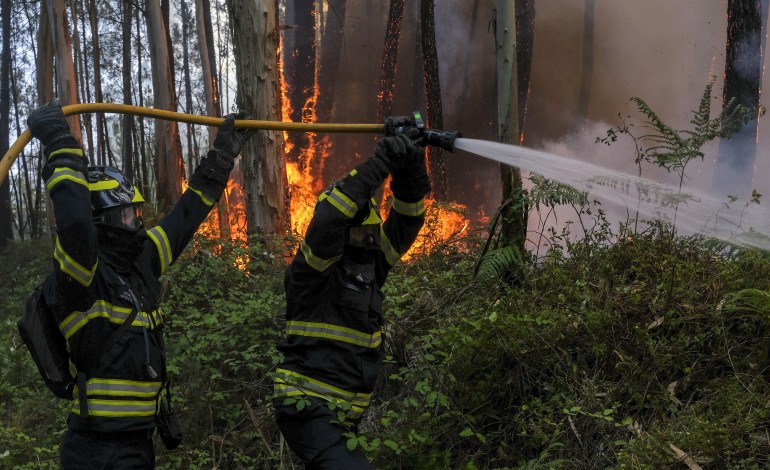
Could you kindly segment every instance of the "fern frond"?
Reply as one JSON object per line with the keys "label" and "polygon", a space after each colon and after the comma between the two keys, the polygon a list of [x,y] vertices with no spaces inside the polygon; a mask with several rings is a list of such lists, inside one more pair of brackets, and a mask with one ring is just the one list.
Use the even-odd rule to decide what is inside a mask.
{"label": "fern frond", "polygon": [[757,289],[745,289],[731,294],[722,306],[722,310],[732,313],[745,312],[765,314],[770,313],[770,292]]}
{"label": "fern frond", "polygon": [[477,270],[476,277],[482,281],[488,281],[495,278],[501,278],[506,271],[510,271],[512,267],[524,267],[524,259],[518,247],[513,245],[509,245],[490,251],[482,257]]}
{"label": "fern frond", "polygon": [[533,207],[539,205],[543,205],[547,207],[553,207],[557,205],[569,204],[584,205],[588,203],[588,197],[586,192],[580,191],[559,182],[547,179],[541,175],[535,174],[531,174],[530,181],[534,184],[528,195],[528,206]]}

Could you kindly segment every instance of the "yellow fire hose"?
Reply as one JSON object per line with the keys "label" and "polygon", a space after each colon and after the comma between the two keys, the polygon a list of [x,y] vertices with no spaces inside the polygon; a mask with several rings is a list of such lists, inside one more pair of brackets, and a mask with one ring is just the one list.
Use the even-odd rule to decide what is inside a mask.
{"label": "yellow fire hose", "polygon": [[[180,113],[164,110],[121,104],[107,103],[87,103],[63,106],[63,113],[67,116],[86,113],[112,113],[129,114],[146,117],[211,126],[220,126],[225,118],[218,118]],[[236,120],[234,126],[240,128],[304,132],[359,133],[383,133],[383,124],[340,124],[304,123],[256,120]],[[9,172],[11,166],[32,138],[30,130],[26,129],[15,141],[0,161],[0,185],[3,183]]]}

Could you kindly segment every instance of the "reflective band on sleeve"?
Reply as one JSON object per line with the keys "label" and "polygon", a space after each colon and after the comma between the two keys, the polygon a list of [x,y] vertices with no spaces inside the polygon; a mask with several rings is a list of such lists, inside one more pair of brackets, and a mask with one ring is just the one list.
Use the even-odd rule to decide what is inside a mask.
{"label": "reflective band on sleeve", "polygon": [[382,342],[382,335],[381,331],[377,331],[373,334],[369,334],[352,329],[336,325],[315,322],[287,321],[287,325],[286,329],[287,335],[294,335],[327,339],[337,341],[348,343],[368,348],[376,348],[380,346]]}
{"label": "reflective band on sleeve", "polygon": [[341,400],[351,404],[351,409],[347,414],[347,418],[356,419],[360,418],[364,411],[369,406],[372,397],[372,393],[356,393],[344,390],[321,381],[303,375],[290,370],[278,368],[274,384],[274,397],[290,397],[303,395],[314,396],[329,401]]}
{"label": "reflective band on sleeve", "polygon": [[82,157],[84,156],[84,152],[82,148],[78,147],[72,147],[70,148],[64,148],[58,149],[50,153],[47,158],[49,159],[57,155],[62,154],[69,154],[76,155]]}
{"label": "reflective band on sleeve", "polygon": [[[59,329],[67,340],[91,320],[97,318],[106,318],[112,323],[121,324],[127,319],[131,311],[129,308],[115,306],[103,300],[98,300],[86,311],[76,311],[67,316],[59,325]],[[145,327],[151,330],[163,323],[162,314],[157,309],[148,316],[147,314],[137,315],[130,326],[134,327]]]}
{"label": "reflective band on sleeve", "polygon": [[381,248],[385,257],[387,263],[392,266],[396,264],[401,258],[401,254],[396,251],[391,242],[385,233],[382,225],[380,228]]}
{"label": "reflective band on sleeve", "polygon": [[351,199],[336,187],[329,193],[323,193],[321,197],[319,197],[319,201],[326,199],[328,199],[329,203],[340,211],[344,215],[348,218],[353,218],[359,209],[358,205]]}
{"label": "reflective band on sleeve", "polygon": [[210,207],[214,205],[215,201],[206,196],[203,192],[195,188],[191,187],[187,188],[199,196],[203,203]]}
{"label": "reflective band on sleeve", "polygon": [[311,249],[304,240],[300,247],[305,259],[310,266],[317,271],[322,272],[324,271],[333,264],[342,258],[342,256],[336,256],[330,259],[323,259],[314,255]]}
{"label": "reflective band on sleeve", "polygon": [[97,267],[98,261],[96,261],[90,270],[79,264],[66,253],[62,246],[59,238],[57,236],[53,257],[59,264],[60,270],[82,285],[88,287],[93,280]]}
{"label": "reflective band on sleeve", "polygon": [[172,253],[169,241],[165,232],[161,226],[157,226],[147,231],[147,235],[156,245],[160,262],[161,274],[165,272],[165,271],[172,262]]}
{"label": "reflective band on sleeve", "polygon": [[83,173],[79,171],[76,171],[66,167],[61,167],[55,169],[51,176],[46,183],[46,188],[49,193],[51,193],[54,187],[61,182],[67,180],[84,186],[88,189],[88,184],[84,177]]}
{"label": "reflective band on sleeve", "polygon": [[404,215],[409,216],[415,217],[424,214],[425,208],[424,199],[413,203],[408,203],[400,200],[394,197],[392,204],[393,209],[397,212]]}

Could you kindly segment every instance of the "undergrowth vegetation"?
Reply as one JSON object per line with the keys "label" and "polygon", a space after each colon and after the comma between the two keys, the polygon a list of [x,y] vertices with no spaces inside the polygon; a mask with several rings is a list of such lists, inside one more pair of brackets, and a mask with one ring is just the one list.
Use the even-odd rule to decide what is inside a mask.
{"label": "undergrowth vegetation", "polygon": [[[364,448],[378,469],[657,469],[665,468],[758,469],[770,467],[770,253],[692,236],[680,236],[666,223],[632,220],[613,228],[597,210],[591,236],[574,238],[567,232],[549,232],[550,249],[540,257],[502,249],[485,254],[484,233],[433,246],[395,268],[385,288],[387,362],[358,436],[351,435],[347,446]],[[164,308],[174,404],[186,430],[182,447],[168,452],[156,441],[159,469],[302,469],[287,447],[272,420],[271,395],[274,370],[281,359],[274,346],[283,335],[285,253],[272,252],[253,240],[247,248],[198,237],[164,277]],[[0,255],[2,347],[0,351],[0,398],[3,404],[0,431],[0,468],[57,468],[57,445],[65,426],[66,406],[45,389],[15,329],[25,296],[50,268],[50,240],[19,242]],[[509,263],[517,263],[521,275],[513,279],[497,276]],[[589,211],[587,199],[575,200],[575,208],[584,217]],[[430,234],[435,218],[424,229]]]}

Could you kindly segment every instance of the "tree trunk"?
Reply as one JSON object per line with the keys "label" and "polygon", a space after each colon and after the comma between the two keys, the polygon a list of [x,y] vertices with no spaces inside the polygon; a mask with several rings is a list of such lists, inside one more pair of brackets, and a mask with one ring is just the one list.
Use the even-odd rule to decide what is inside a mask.
{"label": "tree trunk", "polygon": [[395,85],[396,68],[401,26],[403,18],[404,4],[404,0],[391,0],[386,31],[382,65],[380,71],[380,104],[378,110],[378,122],[384,122],[385,118],[393,114],[393,100]]}
{"label": "tree trunk", "polygon": [[[497,65],[498,116],[499,142],[518,145],[519,139],[519,125],[518,80],[516,38],[516,16],[515,7],[505,0],[498,0],[495,33]],[[517,246],[523,254],[526,235],[526,208],[522,207],[522,181],[520,169],[506,165],[501,165],[502,201],[501,212],[502,223],[501,230],[501,244]]]}
{"label": "tree trunk", "polygon": [[594,59],[594,34],[595,24],[594,20],[595,6],[595,0],[585,0],[585,6],[583,27],[582,60],[582,70],[581,75],[580,88],[576,113],[576,123],[578,130],[583,127],[587,119],[593,73]]}
{"label": "tree trunk", "polygon": [[[286,51],[285,63],[288,67],[289,73],[286,77],[289,103],[291,109],[290,120],[294,122],[308,122],[315,112],[315,103],[312,99],[315,95],[315,81],[316,59],[315,23],[316,5],[315,0],[295,1],[293,11],[295,16],[286,20],[292,22],[294,27],[286,35],[293,35],[293,49]],[[308,172],[312,167],[312,161],[302,161],[302,156],[308,150],[311,140],[306,132],[290,133],[288,138],[291,144],[288,157],[290,161],[299,162],[302,169]]]}
{"label": "tree trunk", "polygon": [[532,58],[534,45],[535,0],[517,0],[515,6],[516,11],[515,15],[516,39],[516,57],[518,84],[518,116],[519,142],[523,144],[526,119],[527,100],[529,93],[529,87],[532,65]]}
{"label": "tree trunk", "polygon": [[[438,129],[443,129],[443,119],[437,50],[436,45],[435,33],[434,0],[420,0],[421,12],[420,18],[423,61],[425,67],[424,78],[426,101],[426,127]],[[438,201],[447,201],[447,181],[442,148],[430,146],[426,150],[426,155],[428,159],[434,198]]]}
{"label": "tree trunk", "polygon": [[[164,213],[171,208],[181,194],[181,188],[183,165],[182,155],[177,123],[173,121],[158,119],[155,122],[155,148],[157,187],[157,203],[159,212]],[[175,81],[172,72],[167,29],[162,16],[162,12],[158,0],[148,0],[146,7],[148,41],[152,69],[154,102],[155,108],[176,111],[177,107],[174,85]]]}
{"label": "tree trunk", "polygon": [[[92,48],[92,54],[94,94],[95,102],[103,102],[103,97],[101,81],[101,47],[99,39],[98,18],[96,4],[96,0],[89,0],[89,6],[88,13],[91,30]],[[106,157],[108,144],[105,132],[106,121],[103,113],[95,113],[97,161],[104,163],[108,161]]]}
{"label": "tree trunk", "polygon": [[[77,82],[71,50],[70,35],[65,9],[64,0],[45,0],[48,23],[55,52],[55,68],[58,85],[58,97],[63,105],[78,104]],[[81,126],[77,115],[68,118],[72,134],[78,141],[82,141]]]}
{"label": "tree trunk", "polygon": [[[762,0],[728,0],[727,23],[727,35],[723,97],[723,106],[732,100],[737,104],[758,110],[760,93],[762,48],[763,44],[762,29]],[[758,122],[757,114],[729,139],[720,142],[713,180],[713,189],[720,194],[737,196],[745,200],[751,195],[754,162],[756,158],[756,146]]]}
{"label": "tree trunk", "polygon": [[[137,174],[141,171],[142,177],[140,187],[144,196],[145,200],[150,201],[151,196],[150,191],[152,187],[153,176],[150,171],[147,155],[147,141],[145,131],[144,117],[137,117],[135,121],[139,124],[135,127],[135,140],[139,153],[135,167]],[[136,49],[136,57],[141,57],[143,49],[143,42],[141,33],[140,8],[134,8],[135,13]],[[142,61],[137,61],[137,76],[138,104],[142,108],[144,105],[144,97],[143,93],[144,87]]]}
{"label": "tree trunk", "polygon": [[[228,5],[233,34],[233,44],[238,83],[237,102],[240,108],[258,120],[279,120],[281,113],[281,102],[278,61],[279,36],[276,0],[229,0]],[[283,140],[281,131],[259,130],[243,149],[243,169],[246,204],[247,230],[250,235],[260,235],[266,242],[271,243],[286,234],[289,226],[287,210],[287,181],[283,151]]]}
{"label": "tree trunk", "polygon": [[[133,6],[133,2],[121,2],[122,14],[122,79],[123,103],[127,105],[133,105],[131,82],[131,75],[132,71],[131,36]],[[125,114],[121,116],[122,124],[122,153],[123,169],[126,175],[130,177],[136,184],[140,184],[134,170],[134,147],[133,132],[135,119],[133,115],[129,114]]]}
{"label": "tree trunk", "polygon": [[320,53],[320,64],[318,72],[318,86],[319,94],[316,109],[316,115],[318,122],[326,123],[332,121],[332,111],[334,103],[334,93],[343,42],[343,29],[344,29],[347,0],[327,0],[328,8],[321,38]]}
{"label": "tree trunk", "polygon": [[[11,60],[11,43],[10,39],[11,31],[11,0],[3,0],[0,4],[0,21],[2,25],[2,54],[0,58],[0,155],[4,155],[9,147],[10,86]],[[13,237],[12,222],[12,214],[10,194],[10,177],[6,177],[0,188],[0,251],[4,250]],[[18,211],[21,212],[21,206]]]}
{"label": "tree trunk", "polygon": [[[71,1],[71,8],[72,24],[74,28],[72,32],[72,46],[74,71],[80,91],[80,97],[77,102],[91,102],[89,82],[91,82],[90,71],[91,67],[87,62],[87,57],[82,52],[82,48],[80,39],[81,33],[78,29],[79,19],[81,31],[85,31],[85,26],[84,15],[78,16],[78,6],[82,7],[82,1]],[[92,130],[92,115],[89,113],[82,115],[83,125],[85,132],[84,140],[82,142],[85,151],[89,162],[97,162],[97,164],[102,164],[99,160],[94,160],[94,155],[95,147]]]}

